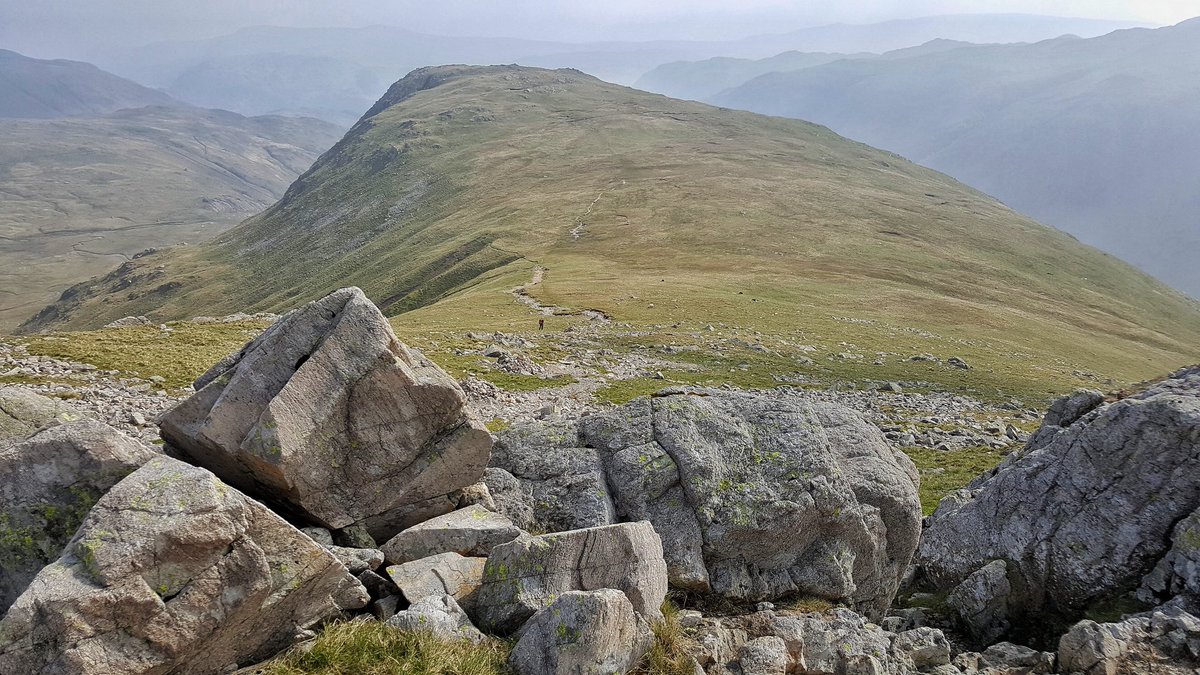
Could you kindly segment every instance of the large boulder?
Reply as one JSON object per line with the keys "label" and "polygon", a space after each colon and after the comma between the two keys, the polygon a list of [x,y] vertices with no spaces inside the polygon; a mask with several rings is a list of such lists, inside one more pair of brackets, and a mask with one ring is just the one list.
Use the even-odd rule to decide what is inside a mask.
{"label": "large boulder", "polygon": [[82,420],[49,428],[12,447],[0,450],[0,615],[19,596],[42,568],[58,558],[95,502],[118,482],[158,453],[98,421]]}
{"label": "large boulder", "polygon": [[25,439],[40,429],[62,423],[79,420],[84,416],[73,412],[60,401],[39,395],[26,389],[10,386],[0,388],[0,448],[6,448]]}
{"label": "large boulder", "polygon": [[292,312],[195,381],[197,393],[161,417],[162,436],[180,457],[210,469],[228,483],[300,519],[334,529],[363,525],[376,541],[384,541],[408,526],[455,509],[458,490],[479,481],[487,464],[491,440],[487,430],[466,410],[464,394],[454,381],[424,356],[400,343],[380,311],[356,288],[345,288]]}
{"label": "large boulder", "polygon": [[453,641],[466,640],[477,644],[484,641],[485,637],[470,621],[467,615],[451,595],[430,595],[419,600],[406,609],[397,613],[386,620],[388,625],[407,631],[425,631],[445,640]]}
{"label": "large boulder", "polygon": [[482,584],[476,592],[470,609],[481,628],[503,635],[513,633],[531,616],[548,606],[563,593],[576,590],[586,591],[610,588],[625,592],[636,612],[652,621],[662,619],[660,608],[667,592],[667,577],[661,540],[649,523],[638,522],[522,538],[494,548],[484,568]]}
{"label": "large boulder", "polygon": [[[923,582],[933,590],[949,590],[999,559],[1005,562],[1009,598],[990,597],[991,606],[1006,605],[1012,626],[1038,635],[1074,622],[1091,607],[1112,602],[1139,586],[1170,549],[1174,532],[1185,549],[1191,537],[1175,526],[1200,507],[1200,475],[1194,468],[1200,453],[1200,367],[1185,370],[1134,396],[1093,409],[1062,428],[1072,415],[1055,413],[1052,433],[1036,434],[1028,447],[992,474],[984,475],[965,490],[946,498],[929,521],[916,559]],[[1186,587],[1186,582],[1176,581],[1173,563],[1151,584],[1162,590]],[[1054,408],[1076,410],[1088,407],[1059,402]],[[1181,551],[1179,569],[1187,571],[1186,552]]]}
{"label": "large boulder", "polygon": [[[642,399],[615,410],[582,418],[576,432],[545,425],[541,434],[526,428],[500,435],[492,464],[508,472],[538,499],[551,486],[570,479],[571,490],[591,492],[571,499],[611,503],[616,521],[649,520],[661,536],[672,586],[748,601],[768,600],[791,595],[806,595],[847,603],[875,617],[891,603],[922,530],[917,473],[909,458],[889,446],[878,429],[853,412],[835,405],[806,403],[783,395],[693,391]],[[550,499],[530,526],[551,530],[568,515]],[[498,506],[504,509],[506,490],[492,489]],[[569,473],[554,477],[564,457],[570,458]]]}
{"label": "large boulder", "polygon": [[222,483],[210,472],[160,455],[124,479],[96,503],[59,560],[43,569],[0,622],[0,673],[136,674],[147,673],[206,674],[224,672],[232,665],[257,663],[289,645],[295,635],[348,609],[362,607],[369,599],[364,589],[332,555],[259,503]]}
{"label": "large boulder", "polygon": [[508,663],[516,675],[623,675],[637,666],[653,642],[653,635],[645,620],[636,612],[625,594],[612,588],[592,591],[569,591],[562,594],[550,605],[533,616],[524,627],[520,638],[510,655]]}
{"label": "large boulder", "polygon": [[428,597],[450,596],[458,601],[468,602],[482,581],[486,559],[478,557],[466,557],[450,552],[388,567],[386,573],[408,602],[413,603]]}
{"label": "large boulder", "polygon": [[404,530],[383,545],[382,550],[388,563],[399,564],[443,553],[451,552],[466,556],[486,557],[494,546],[512,541],[523,533],[503,514],[492,512],[476,504],[427,521]]}

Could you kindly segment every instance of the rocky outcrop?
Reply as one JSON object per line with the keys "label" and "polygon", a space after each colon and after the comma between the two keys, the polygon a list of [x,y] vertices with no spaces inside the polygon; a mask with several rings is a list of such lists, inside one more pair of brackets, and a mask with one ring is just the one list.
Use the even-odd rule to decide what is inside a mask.
{"label": "rocky outcrop", "polygon": [[466,556],[486,557],[494,546],[511,541],[521,535],[522,531],[503,515],[492,512],[479,505],[473,505],[416,525],[403,531],[384,544],[382,551],[390,564],[399,564],[443,553],[451,552]]}
{"label": "rocky outcrop", "polygon": [[0,450],[0,615],[19,596],[42,568],[58,558],[95,502],[118,482],[158,453],[97,421],[81,420],[49,428],[12,447]]}
{"label": "rocky outcrop", "polygon": [[397,341],[387,321],[359,289],[348,287],[290,313],[196,381],[197,393],[161,418],[162,435],[180,456],[209,469],[229,483],[300,519],[334,529],[363,525],[375,540],[384,541],[408,526],[456,508],[455,491],[479,481],[488,460],[491,436],[464,408],[464,396],[457,384],[428,359]]}
{"label": "rocky outcrop", "polygon": [[525,624],[520,638],[510,655],[509,665],[519,675],[623,675],[637,666],[652,644],[653,635],[645,620],[637,613],[625,594],[612,588],[590,591],[569,591],[562,594],[551,604],[538,612]]}
{"label": "rocky outcrop", "polygon": [[[563,424],[526,425],[500,435],[492,464],[508,474],[489,474],[488,483],[498,507],[508,515],[536,514],[529,526],[552,530],[583,516],[589,523],[648,520],[661,536],[673,586],[715,593],[739,600],[764,600],[790,595],[805,595],[847,602],[875,617],[883,612],[893,598],[915,548],[921,529],[916,470],[906,456],[890,447],[877,429],[852,412],[838,406],[760,395],[694,391],[638,400],[614,411],[583,418],[575,429]],[[536,509],[520,502],[522,491],[536,501]],[[519,486],[505,485],[510,475]]]}
{"label": "rocky outcrop", "polygon": [[524,537],[494,548],[484,568],[482,584],[476,593],[470,609],[481,628],[502,635],[512,634],[531,617],[568,591],[587,591],[609,588],[619,590],[627,596],[636,612],[651,621],[661,619],[660,607],[666,596],[667,578],[661,540],[649,523],[638,522],[531,537]]}
{"label": "rocky outcrop", "polygon": [[1119,622],[1100,624],[1089,620],[1081,621],[1060,639],[1058,652],[1059,670],[1064,673],[1075,673],[1083,675],[1118,675],[1124,673],[1152,673],[1166,675],[1193,675],[1200,671],[1200,619],[1178,607],[1164,607],[1149,613],[1127,618]]}
{"label": "rocky outcrop", "polygon": [[1200,606],[1200,511],[1195,511],[1176,524],[1171,536],[1171,547],[1154,568],[1142,581],[1141,587],[1138,591],[1138,599],[1149,605],[1156,605],[1181,596],[1194,605]]}
{"label": "rocky outcrop", "polygon": [[0,449],[8,447],[23,440],[40,429],[60,423],[78,420],[80,416],[71,412],[62,402],[42,396],[18,387],[0,387]]}
{"label": "rocky outcrop", "polygon": [[220,482],[209,472],[160,455],[129,475],[97,502],[59,560],[42,570],[0,623],[0,673],[160,673],[203,674],[225,672],[229,666],[259,662],[285,648],[300,631],[369,601],[364,589],[332,555],[262,505]]}
{"label": "rocky outcrop", "polygon": [[[1175,526],[1200,507],[1200,475],[1193,469],[1200,458],[1200,367],[1182,371],[1132,397],[1093,409],[1071,422],[1072,416],[1096,402],[1094,396],[1076,395],[1055,404],[1050,415],[1051,433],[1037,433],[1028,447],[993,474],[984,476],[965,490],[946,498],[929,521],[916,560],[925,584],[937,589],[952,589],[996,560],[1006,561],[1008,598],[993,597],[989,602],[1007,603],[1011,624],[1044,633],[1049,624],[1059,625],[1077,620],[1088,606],[1113,599],[1140,585],[1168,553],[1174,533],[1186,549],[1189,529]],[[1181,551],[1148,584],[1168,594],[1167,587],[1186,587],[1176,579],[1173,561],[1184,561],[1188,553]],[[1069,401],[1086,397],[1086,405]]]}
{"label": "rocky outcrop", "polygon": [[994,642],[1011,628],[1008,603],[1014,592],[1007,576],[1008,568],[1004,560],[996,560],[984,566],[969,576],[946,597],[946,604],[955,614],[961,626],[977,643],[987,645]]}
{"label": "rocky outcrop", "polygon": [[427,631],[443,639],[452,641],[467,640],[478,644],[486,638],[470,621],[467,615],[452,596],[446,595],[430,595],[412,604],[408,609],[396,613],[385,621],[389,625],[406,631]]}

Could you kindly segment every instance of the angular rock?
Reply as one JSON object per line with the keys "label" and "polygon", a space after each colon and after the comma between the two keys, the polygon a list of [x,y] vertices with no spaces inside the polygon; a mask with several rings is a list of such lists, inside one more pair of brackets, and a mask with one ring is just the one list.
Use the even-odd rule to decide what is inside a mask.
{"label": "angular rock", "polygon": [[12,447],[0,450],[0,615],[22,593],[42,568],[58,558],[91,508],[114,485],[159,453],[97,421],[81,420],[49,428]]}
{"label": "angular rock", "polygon": [[95,505],[59,560],[42,570],[0,623],[0,673],[158,673],[205,674],[223,672],[231,665],[259,662],[289,645],[294,635],[347,609],[362,607],[369,599],[364,589],[331,554],[260,504],[220,482],[209,472],[160,455],[121,481]]}
{"label": "angular rock", "polygon": [[1105,400],[1104,395],[1098,391],[1085,389],[1079,389],[1071,394],[1058,398],[1052,403],[1044,417],[1042,426],[1033,436],[1030,444],[1039,446],[1047,442],[1049,438],[1075,423],[1084,416],[1103,404]]}
{"label": "angular rock", "polygon": [[781,638],[774,636],[766,636],[751,640],[742,647],[738,660],[743,675],[784,675],[788,672],[789,656],[786,644]]}
{"label": "angular rock", "polygon": [[367,571],[373,571],[383,564],[384,556],[382,552],[375,549],[353,548],[334,546],[325,547],[353,574],[357,575]]}
{"label": "angular rock", "polygon": [[[923,581],[933,589],[950,590],[995,560],[1007,561],[1009,623],[1036,636],[1051,628],[1078,620],[1089,605],[1114,599],[1139,586],[1168,552],[1175,525],[1200,508],[1200,475],[1194,468],[1200,442],[1200,369],[1186,369],[1136,395],[1095,409],[1052,434],[1037,434],[1024,451],[1011,457],[996,473],[971,484],[970,489],[944,501],[928,522],[916,559]],[[1049,415],[1052,421],[1065,421],[1087,405]]]}
{"label": "angular rock", "polygon": [[1007,577],[1007,564],[1002,560],[996,560],[986,565],[969,576],[946,597],[946,605],[956,613],[962,625],[976,642],[985,645],[993,643],[1011,628],[1008,603],[1013,591]]}
{"label": "angular rock", "polygon": [[426,631],[446,640],[468,640],[477,644],[486,638],[473,624],[454,598],[448,595],[432,595],[421,599],[405,610],[396,613],[387,620],[388,625],[407,631]]}
{"label": "angular rock", "polygon": [[1051,653],[1041,652],[1031,648],[1006,642],[1002,642],[989,646],[981,656],[980,661],[981,671],[989,675],[1034,675],[1054,672],[1055,655]]}
{"label": "angular rock", "polygon": [[315,527],[304,527],[300,530],[315,542],[323,546],[328,547],[334,546],[334,540],[331,532],[325,528]]}
{"label": "angular rock", "polygon": [[492,451],[491,466],[504,469],[504,475],[489,469],[485,481],[499,511],[523,529],[554,532],[597,527],[617,523],[616,512],[608,492],[603,465],[596,449],[581,447],[574,422],[558,421],[517,424],[498,435]]}
{"label": "angular rock", "polygon": [[538,612],[529,620],[509,658],[509,665],[519,675],[610,675],[627,673],[638,664],[653,642],[653,635],[644,619],[638,614],[625,594],[612,588],[589,591],[566,591],[551,604]]}
{"label": "angular rock", "polygon": [[951,647],[941,630],[926,627],[900,632],[892,641],[892,651],[903,659],[915,669],[924,670],[950,664],[951,660]]}
{"label": "angular rock", "polygon": [[380,542],[408,526],[455,508],[450,494],[481,479],[492,441],[485,428],[466,411],[464,394],[454,381],[424,356],[400,343],[380,311],[356,288],[345,288],[292,312],[196,381],[197,393],[167,413],[160,420],[163,436],[178,455],[209,469],[234,486],[300,518],[333,529],[362,524]]}
{"label": "angular rock", "polygon": [[1193,675],[1200,671],[1200,619],[1179,607],[1162,607],[1151,612],[1127,618],[1119,622],[1101,624],[1088,620],[1078,623],[1060,639],[1058,653],[1059,668],[1061,672],[1078,673],[1085,675],[1114,675],[1145,672],[1166,675]]}
{"label": "angular rock", "polygon": [[576,590],[585,591],[610,588],[625,592],[637,613],[654,622],[662,618],[660,607],[667,592],[667,579],[661,541],[650,523],[638,522],[523,538],[495,547],[487,560],[482,584],[476,593],[471,610],[479,625],[490,632],[506,635],[516,631],[528,618],[548,606],[563,593]]}
{"label": "angular rock", "polygon": [[430,596],[448,595],[465,603],[480,586],[484,574],[485,558],[466,557],[450,552],[385,568],[388,576],[411,604]]}
{"label": "angular rock", "polygon": [[[592,496],[575,496],[571,499],[610,499],[621,521],[649,520],[662,537],[672,585],[744,601],[759,601],[802,594],[850,604],[877,618],[893,599],[922,529],[916,470],[908,458],[889,446],[879,430],[848,409],[826,404],[808,404],[771,396],[703,391],[696,393],[676,393],[639,400],[615,410],[582,418],[575,433],[563,426],[545,425],[540,433],[529,427],[501,435],[492,461],[536,495],[554,481],[587,476],[569,492],[591,491]],[[547,498],[549,513],[535,525],[551,529],[565,515]],[[499,506],[501,493],[489,482]]]}
{"label": "angular rock", "polygon": [[438,517],[404,530],[388,541],[381,549],[390,564],[399,564],[447,552],[453,552],[465,556],[487,557],[494,546],[512,541],[523,533],[506,516],[492,512],[479,505],[473,505]]}
{"label": "angular rock", "polygon": [[382,576],[376,572],[371,570],[367,570],[360,573],[357,577],[359,581],[365,588],[372,598],[379,599],[392,595],[398,594],[399,590],[391,580]]}
{"label": "angular rock", "polygon": [[0,450],[20,442],[40,429],[62,423],[80,420],[82,416],[73,412],[60,401],[39,395],[19,387],[0,387]]}

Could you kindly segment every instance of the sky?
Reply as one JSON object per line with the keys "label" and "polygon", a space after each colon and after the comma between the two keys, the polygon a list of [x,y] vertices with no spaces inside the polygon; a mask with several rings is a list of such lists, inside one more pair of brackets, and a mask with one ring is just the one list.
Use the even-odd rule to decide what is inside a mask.
{"label": "sky", "polygon": [[0,0],[0,46],[38,57],[84,58],[90,51],[115,45],[134,46],[162,40],[197,39],[225,34],[251,25],[334,26],[396,25],[418,31],[443,34],[520,37],[566,41],[674,39],[734,39],[767,32],[780,32],[836,22],[863,23],[941,14],[982,13],[1022,13],[1138,21],[1162,26],[1200,15],[1200,0],[857,0],[835,3],[828,0],[511,0],[369,0]]}

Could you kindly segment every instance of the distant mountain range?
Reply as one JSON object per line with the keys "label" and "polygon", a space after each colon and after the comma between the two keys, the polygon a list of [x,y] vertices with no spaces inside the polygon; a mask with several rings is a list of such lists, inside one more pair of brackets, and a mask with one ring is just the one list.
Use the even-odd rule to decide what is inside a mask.
{"label": "distant mountain range", "polygon": [[[539,315],[514,299],[513,288],[531,289],[521,297],[568,313],[590,308],[638,330],[675,325],[735,324],[789,341],[840,334],[845,351],[870,354],[861,363],[862,377],[872,378],[872,358],[903,361],[945,335],[961,353],[1015,354],[1022,363],[1001,373],[973,371],[974,381],[993,382],[992,394],[1028,373],[1040,382],[1050,367],[1118,374],[1127,379],[1200,357],[1200,306],[1120,261],[1015,212],[944,175],[806,123],[680,101],[603,82],[574,70],[449,66],[417,70],[395,84],[338,143],[292,184],[280,201],[209,243],[158,251],[74,287],[24,326],[24,330],[86,328],[132,314],[163,320],[244,311],[284,311],[341,286],[358,285],[401,327],[413,321],[454,331],[495,329],[511,316],[531,321]],[[847,338],[851,325],[871,338]]]}
{"label": "distant mountain range", "polygon": [[[83,63],[32,60],[10,52],[0,55],[0,82],[23,81],[19,108],[8,96],[1,99],[7,113],[47,119],[0,119],[0,332],[13,328],[70,285],[104,271],[146,248],[208,239],[278,200],[289,183],[338,139],[339,128],[315,119],[272,117],[247,118],[231,112],[194,108]],[[108,111],[125,103],[139,107]]]}
{"label": "distant mountain range", "polygon": [[395,80],[415,68],[439,63],[518,63],[531,66],[576,68],[606,80],[629,84],[662,63],[722,56],[756,59],[791,50],[839,52],[880,52],[915,46],[939,38],[979,42],[1008,42],[1044,39],[1070,33],[1093,37],[1133,23],[1022,15],[952,15],[861,25],[838,24],[726,42],[609,42],[584,44],[499,38],[433,36],[389,26],[320,29],[310,28],[253,27],[208,40],[167,42],[98,54],[94,60],[109,70],[166,91],[188,103],[234,110],[243,114],[298,113],[313,115],[348,126]]}
{"label": "distant mountain range", "polygon": [[153,105],[169,105],[173,102],[170,96],[101,70],[92,64],[77,61],[32,59],[11,51],[0,49],[0,118],[52,118],[79,115],[103,114],[126,108]]}
{"label": "distant mountain range", "polygon": [[719,105],[815,121],[855,139],[899,153],[916,162],[938,169],[1000,198],[1014,208],[1063,229],[1146,270],[1200,298],[1200,192],[1196,188],[1200,164],[1200,18],[1167,28],[1125,30],[1092,39],[1062,38],[1033,44],[965,46],[897,59],[847,59],[794,71],[763,75],[709,99]]}

